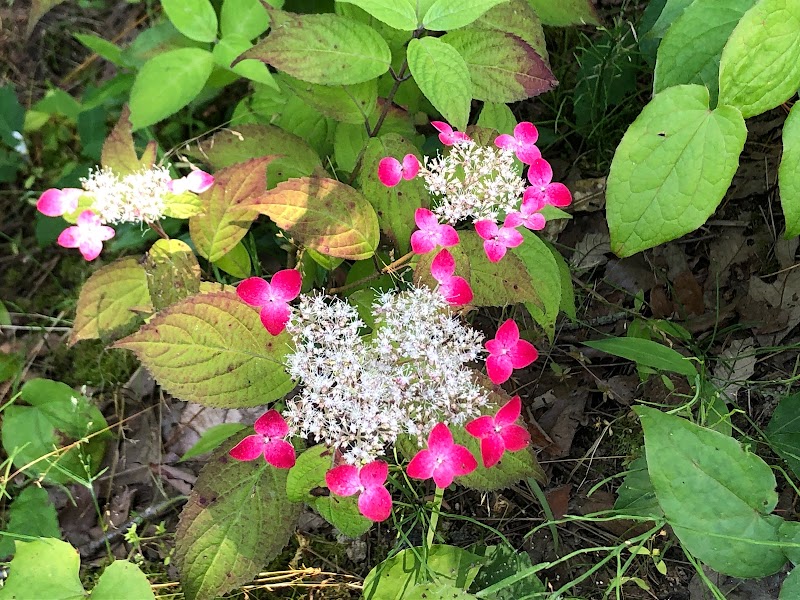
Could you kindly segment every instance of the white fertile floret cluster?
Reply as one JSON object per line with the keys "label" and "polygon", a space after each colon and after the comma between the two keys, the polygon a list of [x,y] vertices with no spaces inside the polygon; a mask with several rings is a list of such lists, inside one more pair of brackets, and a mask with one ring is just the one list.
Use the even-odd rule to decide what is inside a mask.
{"label": "white fertile floret cluster", "polygon": [[81,179],[82,188],[95,198],[91,209],[100,216],[101,222],[113,224],[128,222],[154,222],[164,217],[165,198],[169,192],[169,183],[171,179],[168,169],[160,166],[154,166],[120,177],[107,167],[91,171],[88,177]]}
{"label": "white fertile floret cluster", "polygon": [[411,434],[422,441],[438,421],[460,425],[479,414],[487,399],[486,391],[474,382],[468,363],[480,358],[482,335],[451,315],[441,295],[426,288],[413,288],[407,292],[381,294],[373,308],[377,320],[375,332],[366,338],[359,335],[365,326],[354,307],[337,298],[303,296],[286,327],[294,341],[295,351],[287,357],[288,373],[301,381],[301,393],[288,402],[284,416],[293,432],[340,449],[349,464],[362,464],[372,461],[402,434]]}
{"label": "white fertile floret cluster", "polygon": [[512,152],[491,146],[481,146],[472,141],[455,143],[447,154],[425,159],[424,167],[420,172],[430,193],[439,199],[439,205],[432,210],[445,222],[453,224],[465,219],[498,221],[500,217],[517,210],[526,185],[516,169]]}

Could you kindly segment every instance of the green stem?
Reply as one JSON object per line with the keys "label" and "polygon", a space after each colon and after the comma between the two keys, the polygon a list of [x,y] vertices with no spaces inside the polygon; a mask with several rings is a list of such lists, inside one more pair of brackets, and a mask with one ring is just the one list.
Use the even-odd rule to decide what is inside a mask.
{"label": "green stem", "polygon": [[426,551],[429,551],[433,544],[436,530],[443,500],[444,488],[439,488],[437,485],[434,500],[434,504],[428,529],[426,544]]}

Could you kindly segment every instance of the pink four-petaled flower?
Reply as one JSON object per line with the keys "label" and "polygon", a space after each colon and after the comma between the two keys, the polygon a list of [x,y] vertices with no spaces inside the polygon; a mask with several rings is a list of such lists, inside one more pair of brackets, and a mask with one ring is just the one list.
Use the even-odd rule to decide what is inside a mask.
{"label": "pink four-petaled flower", "polygon": [[431,267],[431,273],[435,280],[439,283],[438,290],[449,304],[454,305],[463,305],[469,303],[473,298],[473,293],[469,284],[465,279],[459,276],[454,276],[455,268],[455,260],[448,250],[443,249],[436,256],[432,262]]}
{"label": "pink four-petaled flower", "polygon": [[467,448],[454,442],[452,435],[446,424],[442,423],[437,423],[429,435],[427,448],[419,451],[412,459],[407,468],[407,472],[410,477],[417,479],[427,479],[432,477],[437,487],[442,488],[448,487],[456,476],[467,475],[477,468],[477,461]]}
{"label": "pink four-petaled flower", "polygon": [[505,219],[502,227],[499,227],[494,221],[488,220],[483,220],[475,222],[475,228],[479,236],[484,239],[484,249],[488,258],[492,262],[499,262],[505,255],[508,248],[513,248],[522,244],[524,239],[521,233],[516,229],[522,222],[522,216],[518,213],[510,213]]}
{"label": "pink four-petaled flower", "polygon": [[530,342],[520,339],[518,326],[512,319],[508,319],[499,327],[495,338],[484,343],[490,355],[486,360],[487,372],[492,382],[499,385],[503,383],[509,379],[514,369],[525,368],[538,358],[538,352]]}
{"label": "pink four-petaled flower", "polygon": [[418,173],[420,169],[420,164],[418,159],[412,154],[407,154],[403,159],[402,163],[394,157],[385,157],[379,162],[378,169],[378,178],[386,187],[392,187],[398,184],[401,179],[410,180],[414,178]]}
{"label": "pink four-petaled flower", "polygon": [[247,436],[233,448],[229,452],[230,456],[237,460],[244,461],[251,461],[263,456],[266,462],[279,469],[287,469],[293,467],[295,463],[295,452],[293,446],[284,439],[289,432],[289,427],[281,415],[275,409],[271,409],[257,419],[254,425],[255,435]]}
{"label": "pink four-petaled flower", "polygon": [[530,164],[541,157],[541,153],[535,144],[538,139],[538,130],[531,122],[521,122],[514,128],[514,135],[502,134],[495,139],[495,144],[500,148],[513,151],[518,159],[525,164]]}
{"label": "pink four-petaled flower", "polygon": [[545,205],[544,201],[537,197],[530,197],[522,201],[520,209],[521,224],[531,230],[540,230],[544,228],[546,224],[546,218],[540,212]]}
{"label": "pink four-petaled flower", "polygon": [[439,223],[435,214],[430,210],[423,208],[418,208],[415,212],[415,221],[419,229],[413,233],[410,240],[413,251],[418,254],[424,254],[429,252],[438,246],[447,247],[451,247],[459,244],[459,237],[456,231],[451,225]]}
{"label": "pink four-petaled flower", "polygon": [[453,130],[453,128],[447,123],[439,121],[432,121],[431,124],[439,133],[438,137],[442,144],[446,146],[451,146],[460,142],[470,141],[471,139],[466,133]]}
{"label": "pink four-petaled flower", "polygon": [[515,423],[521,413],[521,401],[518,395],[499,409],[495,416],[484,415],[466,424],[465,429],[471,435],[481,440],[481,454],[483,463],[486,468],[490,468],[499,462],[505,451],[515,452],[523,449],[530,443],[530,434],[527,429]]}
{"label": "pink four-petaled flower", "polygon": [[391,496],[384,484],[388,475],[388,465],[385,461],[376,460],[359,468],[353,465],[342,465],[335,467],[327,472],[325,477],[327,485],[333,494],[346,497],[360,492],[358,500],[358,507],[361,514],[373,521],[379,522],[388,518],[391,512],[392,502]]}
{"label": "pink four-petaled flower", "polygon": [[76,188],[67,188],[61,189],[51,188],[42,193],[37,203],[37,210],[47,216],[56,217],[73,212],[77,209],[80,196],[84,193],[83,190]]}
{"label": "pink four-petaled flower", "polygon": [[78,248],[84,258],[88,261],[95,260],[102,250],[103,242],[112,238],[115,234],[114,229],[108,226],[102,225],[99,217],[89,209],[80,213],[75,226],[70,226],[59,235],[57,242],[60,246],[67,248]]}
{"label": "pink four-petaled flower", "polygon": [[210,174],[198,169],[192,171],[184,177],[175,180],[171,180],[167,185],[169,191],[176,195],[186,192],[202,193],[210,188],[214,182],[214,177]]}
{"label": "pink four-petaled flower", "polygon": [[562,183],[552,183],[553,172],[551,166],[546,160],[539,158],[531,163],[527,175],[528,179],[531,184],[525,191],[523,195],[523,203],[527,201],[535,201],[536,203],[547,204],[557,207],[564,207],[569,205],[572,199],[569,189]]}
{"label": "pink four-petaled flower", "polygon": [[290,316],[290,309],[288,302],[294,299],[299,295],[302,284],[302,278],[299,271],[292,269],[275,272],[270,283],[259,277],[252,277],[244,280],[237,286],[237,295],[249,305],[261,307],[260,316],[262,323],[270,334],[277,335],[283,331]]}

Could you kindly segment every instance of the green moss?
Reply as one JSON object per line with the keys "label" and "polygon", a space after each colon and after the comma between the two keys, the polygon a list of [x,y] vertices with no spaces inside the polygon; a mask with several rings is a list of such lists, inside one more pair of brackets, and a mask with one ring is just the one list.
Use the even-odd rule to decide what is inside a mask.
{"label": "green moss", "polygon": [[122,385],[127,381],[138,366],[138,360],[129,352],[122,350],[106,348],[103,342],[99,340],[85,340],[71,347],[64,345],[55,348],[50,356],[50,376],[74,387],[85,385],[102,388]]}

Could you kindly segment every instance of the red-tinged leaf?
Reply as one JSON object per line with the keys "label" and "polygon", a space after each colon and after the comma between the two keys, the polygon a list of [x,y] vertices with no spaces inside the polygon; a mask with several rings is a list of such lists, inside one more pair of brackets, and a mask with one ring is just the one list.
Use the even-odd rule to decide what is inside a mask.
{"label": "red-tinged leaf", "polygon": [[155,142],[149,142],[141,158],[137,156],[132,135],[132,126],[130,120],[130,110],[126,104],[122,110],[118,121],[104,142],[101,153],[101,164],[112,169],[115,173],[122,176],[142,169],[151,167],[155,162],[157,146]]}
{"label": "red-tinged leaf", "polygon": [[145,265],[151,302],[156,311],[161,310],[172,304],[189,296],[197,294],[200,290],[200,267],[196,258],[190,247],[186,243],[176,239],[160,239],[155,242],[146,256]]}
{"label": "red-tinged leaf", "polygon": [[271,218],[278,226],[304,245],[326,255],[351,260],[361,260],[371,257],[377,248],[380,235],[377,215],[371,204],[360,192],[349,186],[332,179],[325,178],[305,177],[286,181],[250,203],[252,209]]}
{"label": "red-tinged leaf", "polygon": [[510,0],[492,8],[472,24],[465,29],[490,29],[512,34],[522,39],[530,46],[547,62],[548,56],[544,34],[541,21],[526,0]]}
{"label": "red-tinged leaf", "polygon": [[288,334],[273,336],[266,331],[260,320],[258,310],[248,306],[232,292],[223,291],[198,294],[181,301],[160,312],[136,333],[117,342],[114,347],[132,350],[165,390],[179,398],[209,406],[230,407],[258,406],[279,398],[292,389],[293,383],[282,365],[289,346]]}
{"label": "red-tinged leaf", "polygon": [[71,345],[81,340],[112,336],[116,332],[135,322],[137,315],[129,309],[136,308],[152,309],[146,271],[135,258],[121,259],[101,268],[91,275],[81,289],[76,310],[76,314],[70,338]]}
{"label": "red-tinged leaf", "polygon": [[552,72],[539,54],[527,43],[514,35],[488,29],[475,29],[470,31],[458,30],[447,34],[440,39],[455,48],[465,61],[469,70],[472,83],[472,94],[475,99],[491,102],[504,103],[518,101],[541,94],[554,88],[557,82]]}
{"label": "red-tinged leaf", "polygon": [[203,206],[203,213],[189,219],[191,237],[199,254],[213,262],[223,257],[242,239],[257,216],[256,212],[247,208],[247,204],[266,190],[266,168],[275,156],[266,156],[233,165],[216,173],[213,186],[201,195]]}
{"label": "red-tinged leaf", "polygon": [[280,470],[268,465],[262,460],[243,462],[230,458],[227,453],[233,445],[241,439],[241,435],[217,451],[202,470],[187,504],[182,512],[176,535],[176,559],[180,571],[183,590],[188,600],[209,600],[223,595],[238,585],[249,581],[281,552],[296,525],[303,504],[289,501],[286,495],[286,482],[287,470]]}

